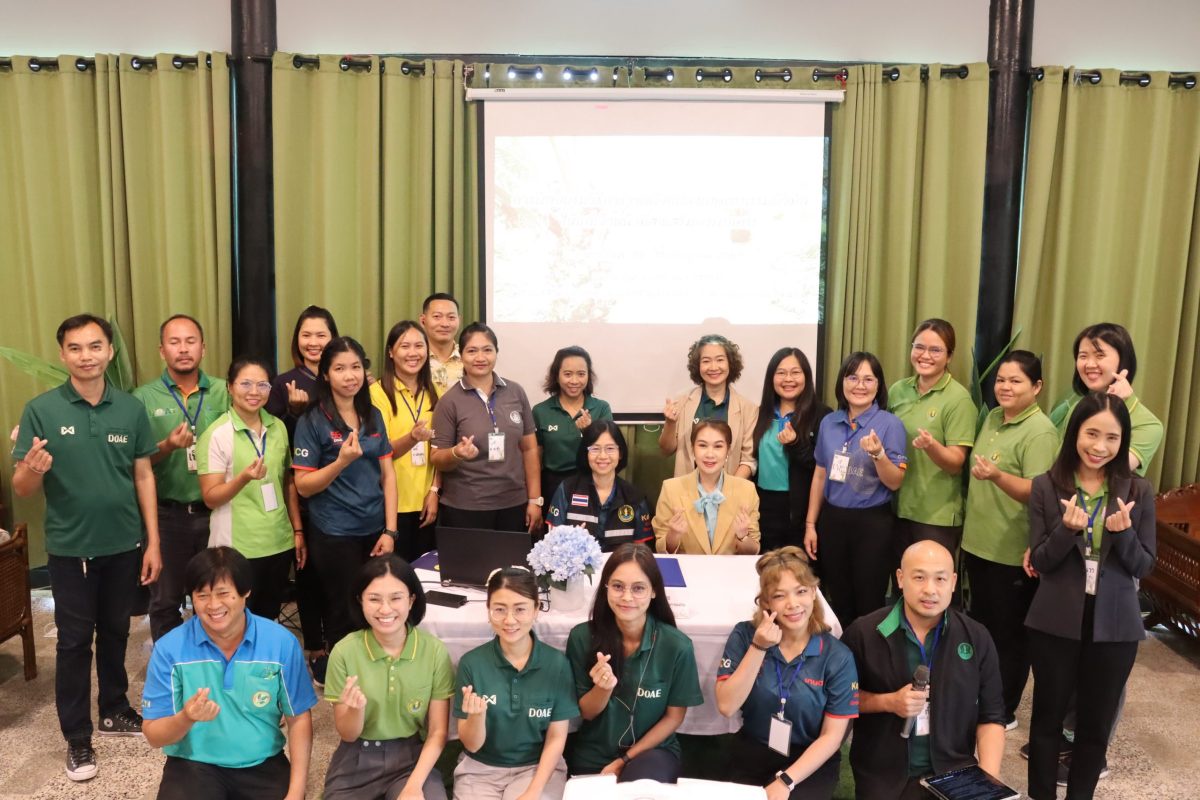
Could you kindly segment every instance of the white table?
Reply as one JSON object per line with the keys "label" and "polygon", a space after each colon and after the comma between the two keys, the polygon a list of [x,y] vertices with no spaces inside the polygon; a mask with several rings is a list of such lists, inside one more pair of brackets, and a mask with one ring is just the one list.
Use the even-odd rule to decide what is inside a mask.
{"label": "white table", "polygon": [[[756,556],[676,555],[687,586],[682,588],[668,588],[667,592],[679,629],[692,638],[705,704],[689,710],[679,732],[687,734],[712,735],[735,732],[741,727],[740,714],[727,719],[718,712],[715,700],[715,678],[728,636],[737,623],[751,618],[758,589],[758,577],[754,568]],[[466,652],[493,637],[485,608],[485,594],[481,591],[453,587],[445,590],[465,595],[472,601],[457,609],[429,604],[421,627],[444,642],[455,665]],[[572,612],[551,611],[540,613],[533,629],[543,642],[564,651],[570,630],[579,623],[587,620],[596,586],[594,582],[589,588],[589,602],[583,609]],[[834,634],[840,638],[842,627],[823,596],[817,596]],[[429,570],[416,570],[428,589],[438,580],[437,573]]]}
{"label": "white table", "polygon": [[664,784],[649,780],[642,780],[617,784],[615,776],[582,776],[568,780],[562,800],[765,800],[766,793],[763,787],[695,779],[680,778],[677,784]]}

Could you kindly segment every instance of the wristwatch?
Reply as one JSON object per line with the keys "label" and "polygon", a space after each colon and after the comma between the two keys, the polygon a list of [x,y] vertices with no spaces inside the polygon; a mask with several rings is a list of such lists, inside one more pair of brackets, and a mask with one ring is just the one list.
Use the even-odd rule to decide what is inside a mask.
{"label": "wristwatch", "polygon": [[383,534],[389,536],[395,542],[398,538],[398,531],[385,529],[382,532]]}
{"label": "wristwatch", "polygon": [[535,498],[529,498],[527,503],[540,507],[544,505],[544,497],[537,497]]}
{"label": "wristwatch", "polygon": [[782,770],[777,772],[775,777],[789,789],[789,790],[793,788],[794,782],[790,775]]}

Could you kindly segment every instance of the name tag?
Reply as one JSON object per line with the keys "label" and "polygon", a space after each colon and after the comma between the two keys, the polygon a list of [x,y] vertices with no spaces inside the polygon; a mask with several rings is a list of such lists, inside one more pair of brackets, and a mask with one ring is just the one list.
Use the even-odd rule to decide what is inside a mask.
{"label": "name tag", "polygon": [[412,465],[420,467],[426,465],[427,443],[424,441],[419,441],[415,443],[410,452]]}
{"label": "name tag", "polygon": [[197,460],[196,445],[194,444],[186,448],[187,467],[189,472],[197,472],[198,468]]}
{"label": "name tag", "polygon": [[566,516],[568,520],[584,522],[597,523],[598,525],[599,520],[597,516],[581,514],[573,512],[569,512]]}
{"label": "name tag", "polygon": [[792,723],[788,720],[773,715],[770,720],[768,744],[771,749],[785,756],[789,754]]}
{"label": "name tag", "polygon": [[850,460],[849,455],[843,452],[833,455],[828,473],[828,479],[837,482],[844,482],[847,476]]}
{"label": "name tag", "polygon": [[915,724],[914,735],[919,736],[926,736],[930,735],[930,703],[927,701],[924,705],[919,715],[917,716]]}
{"label": "name tag", "polygon": [[1098,571],[1099,561],[1089,558],[1085,560],[1085,593],[1092,596],[1096,595],[1098,580]]}
{"label": "name tag", "polygon": [[632,536],[634,533],[634,529],[628,528],[622,529],[615,529],[604,531],[604,537],[607,538],[628,536]]}
{"label": "name tag", "polygon": [[489,462],[496,462],[505,460],[505,434],[501,432],[493,432],[488,434],[488,458]]}
{"label": "name tag", "polygon": [[279,508],[279,503],[274,484],[269,482],[261,484],[261,489],[264,506],[265,511],[273,511]]}

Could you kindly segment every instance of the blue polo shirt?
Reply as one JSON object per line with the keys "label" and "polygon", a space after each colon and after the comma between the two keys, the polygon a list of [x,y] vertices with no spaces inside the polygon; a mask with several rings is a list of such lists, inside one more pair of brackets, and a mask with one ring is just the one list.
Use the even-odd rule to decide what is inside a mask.
{"label": "blue polo shirt", "polygon": [[[372,407],[371,433],[363,433],[368,426],[359,429],[358,435],[363,454],[342,471],[325,490],[309,498],[308,509],[310,516],[324,533],[337,536],[363,536],[379,534],[384,528],[384,499],[379,460],[392,458],[393,452],[382,416],[377,408]],[[333,463],[347,434],[334,427],[331,417],[320,406],[313,406],[297,422],[293,445],[293,469],[315,471]]]}
{"label": "blue polo shirt", "polygon": [[907,437],[903,423],[894,415],[873,405],[852,423],[846,410],[839,409],[825,416],[820,423],[814,455],[816,464],[828,470],[835,454],[845,452],[850,458],[845,480],[840,482],[826,479],[823,497],[825,501],[840,508],[849,509],[872,508],[889,502],[894,494],[879,480],[874,461],[860,446],[860,440],[874,430],[884,447],[885,457],[902,468],[906,467]]}
{"label": "blue polo shirt", "polygon": [[279,725],[282,716],[295,717],[307,711],[317,703],[297,637],[277,623],[246,612],[245,638],[228,661],[195,616],[160,638],[153,647],[143,692],[142,714],[147,721],[176,715],[199,689],[208,687],[210,697],[221,709],[212,721],[195,723],[181,741],[163,748],[167,755],[229,768],[253,767],[281,752],[286,739]]}
{"label": "blue polo shirt", "polygon": [[[805,749],[819,736],[824,717],[851,719],[859,716],[859,695],[857,671],[850,649],[827,632],[811,637],[803,652],[791,661],[785,661],[776,645],[767,651],[750,693],[742,706],[743,732],[766,745],[769,740],[770,718],[778,713],[783,686],[786,691],[785,718],[792,723],[791,742],[793,751]],[[725,680],[735,672],[751,645],[756,628],[749,620],[737,624],[729,636],[717,674],[717,682]]]}

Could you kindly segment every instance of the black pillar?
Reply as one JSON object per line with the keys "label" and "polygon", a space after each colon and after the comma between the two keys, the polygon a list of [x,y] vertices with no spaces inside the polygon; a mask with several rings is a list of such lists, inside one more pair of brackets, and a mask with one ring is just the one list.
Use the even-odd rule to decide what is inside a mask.
{"label": "black pillar", "polygon": [[237,233],[235,245],[236,269],[233,290],[233,353],[263,357],[273,364],[275,356],[272,125],[271,96],[271,58],[277,47],[276,0],[231,0],[232,42],[235,78],[236,172],[233,178],[237,188]]}
{"label": "black pillar", "polygon": [[[991,85],[987,136],[981,260],[975,350],[981,371],[1000,352],[1011,336],[1019,234],[1025,138],[1028,109],[1034,0],[990,0],[988,61],[991,72]],[[984,394],[991,400],[990,383]]]}

